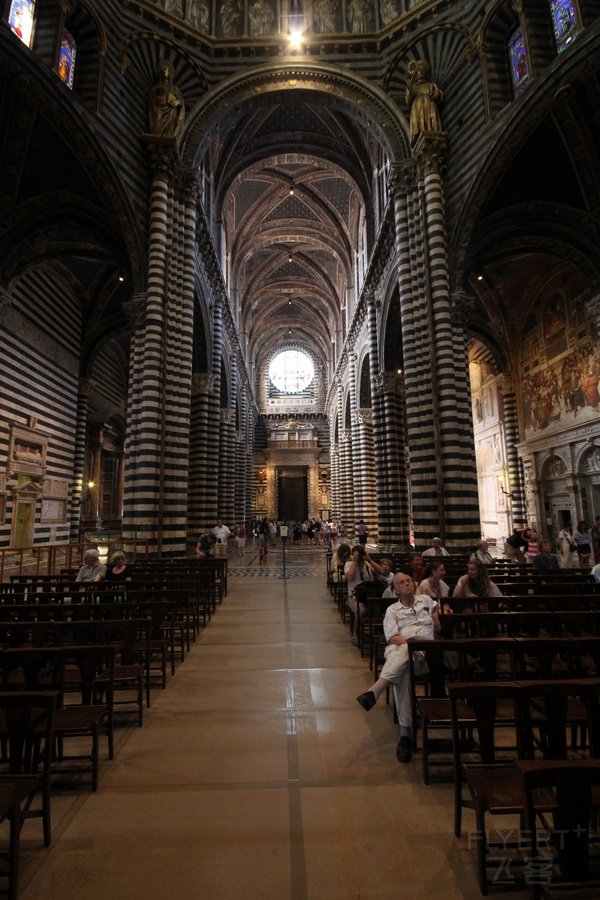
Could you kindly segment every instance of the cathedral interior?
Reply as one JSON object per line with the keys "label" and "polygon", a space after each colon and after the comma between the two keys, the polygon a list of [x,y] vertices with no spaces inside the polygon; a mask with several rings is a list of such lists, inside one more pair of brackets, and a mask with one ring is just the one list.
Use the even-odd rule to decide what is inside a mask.
{"label": "cathedral interior", "polygon": [[102,0],[5,0],[0,38],[0,382],[0,542],[4,548],[73,541],[98,533],[175,556],[218,520],[331,518],[348,523],[365,520],[372,540],[385,548],[424,545],[436,534],[458,552],[482,537],[499,541],[517,525],[531,522],[552,539],[563,525],[600,516],[600,121],[598,0],[420,0]]}

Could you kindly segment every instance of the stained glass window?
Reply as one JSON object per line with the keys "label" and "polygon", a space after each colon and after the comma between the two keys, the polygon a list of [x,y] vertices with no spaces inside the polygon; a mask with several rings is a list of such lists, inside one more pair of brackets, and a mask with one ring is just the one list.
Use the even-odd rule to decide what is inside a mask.
{"label": "stained glass window", "polygon": [[525,40],[521,28],[518,28],[512,35],[509,42],[509,51],[513,86],[515,93],[519,93],[525,89],[529,79],[529,70]]}
{"label": "stained glass window", "polygon": [[269,369],[269,378],[278,390],[288,394],[298,393],[308,388],[314,379],[314,366],[309,356],[298,350],[286,350],[276,355],[271,362]]}
{"label": "stained glass window", "polygon": [[58,74],[61,79],[68,87],[72,89],[73,85],[75,67],[76,51],[76,43],[72,35],[66,29],[63,33],[59,55],[57,70]]}
{"label": "stained glass window", "polygon": [[550,0],[550,8],[553,26],[558,52],[564,51],[577,34],[577,22],[574,7],[572,0]]}
{"label": "stained glass window", "polygon": [[36,0],[12,0],[9,13],[8,22],[10,29],[29,47],[31,47],[33,36],[33,30],[35,15]]}

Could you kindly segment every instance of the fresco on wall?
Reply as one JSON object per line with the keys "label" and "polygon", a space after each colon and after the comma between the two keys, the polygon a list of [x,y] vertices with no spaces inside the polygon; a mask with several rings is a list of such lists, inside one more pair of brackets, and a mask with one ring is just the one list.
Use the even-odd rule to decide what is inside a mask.
{"label": "fresco on wall", "polygon": [[569,314],[565,299],[558,294],[548,300],[539,317],[530,315],[526,323],[523,340],[522,415],[526,438],[595,420],[600,423],[600,346],[591,322],[581,321],[581,304]]}

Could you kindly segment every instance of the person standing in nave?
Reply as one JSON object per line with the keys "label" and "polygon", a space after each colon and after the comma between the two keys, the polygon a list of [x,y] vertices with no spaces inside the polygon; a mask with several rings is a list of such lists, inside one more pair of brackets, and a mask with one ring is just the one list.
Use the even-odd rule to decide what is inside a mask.
{"label": "person standing in nave", "polygon": [[572,535],[570,524],[565,524],[558,534],[557,543],[559,555],[559,563],[561,568],[568,568],[571,563],[571,555],[577,548]]}

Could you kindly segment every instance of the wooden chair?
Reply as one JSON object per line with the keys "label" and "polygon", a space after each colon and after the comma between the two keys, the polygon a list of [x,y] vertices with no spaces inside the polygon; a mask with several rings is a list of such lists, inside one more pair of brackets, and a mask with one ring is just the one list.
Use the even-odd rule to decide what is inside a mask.
{"label": "wooden chair", "polygon": [[[111,645],[89,645],[85,646],[71,646],[63,648],[65,664],[74,670],[76,679],[69,679],[71,686],[77,681],[77,690],[66,694],[63,706],[57,711],[55,723],[55,735],[58,747],[57,762],[85,759],[91,761],[92,791],[97,791],[99,770],[99,742],[101,726],[106,725],[109,759],[114,757],[114,733],[113,710],[115,650]],[[92,740],[89,753],[74,754],[68,757],[64,755],[64,744],[68,739],[88,737]],[[104,676],[102,687],[104,702],[99,702],[97,679]],[[69,770],[81,773],[81,767]]]}
{"label": "wooden chair", "polygon": [[[544,893],[539,883],[531,883],[531,897],[560,897],[576,900],[600,896],[600,881],[590,884],[590,837],[592,814],[594,803],[594,789],[600,787],[600,759],[537,762],[520,760],[516,765],[521,776],[524,795],[524,820],[526,829],[531,836],[531,860],[542,865],[549,892]],[[553,795],[552,824],[539,812],[537,800],[541,791],[549,792]],[[539,815],[542,819],[545,834],[544,848],[552,849],[552,855],[540,852],[536,822]],[[566,883],[561,886],[553,883],[556,866],[559,879]],[[599,870],[600,859],[596,855],[596,876]]]}
{"label": "wooden chair", "polygon": [[[446,693],[446,680],[448,669],[445,661],[451,652],[455,661],[454,668],[464,674],[464,657],[461,640],[451,641],[441,639],[432,641],[413,640],[408,643],[410,684],[413,728],[413,750],[417,749],[417,724],[420,720],[422,752],[422,774],[424,783],[429,784],[430,765],[439,765],[438,759],[431,759],[432,755],[441,753],[445,758],[441,765],[448,765],[447,756],[453,751],[450,736],[452,725],[451,705]],[[426,655],[427,673],[423,676],[416,676],[414,662],[417,653]],[[464,706],[461,709],[461,725],[465,729],[474,724],[474,718],[471,710]],[[448,732],[448,738],[439,737],[431,738],[430,730]],[[425,696],[418,696],[417,689],[418,685],[424,685]]]}
{"label": "wooden chair", "polygon": [[[51,815],[50,798],[51,768],[56,710],[61,696],[59,691],[32,692],[28,691],[0,691],[0,734],[9,751],[0,768],[0,785],[11,784],[22,787],[25,791],[18,790],[20,801],[20,819],[42,818],[44,846],[49,846],[51,842]],[[38,790],[41,794],[41,807],[35,809],[31,806]]]}
{"label": "wooden chair", "polygon": [[[529,683],[505,682],[453,685],[448,688],[452,703],[455,786],[455,834],[460,837],[462,808],[474,808],[476,821],[477,864],[479,885],[482,895],[487,893],[488,850],[497,849],[487,840],[486,815],[524,815],[524,802],[519,770],[514,766],[517,759],[532,759],[537,751],[549,759],[565,759],[567,750],[566,739],[570,698],[577,697],[585,702],[588,718],[587,726],[592,737],[592,748],[596,748],[600,722],[598,699],[600,692],[600,681],[574,681],[562,680]],[[480,756],[479,762],[467,761],[461,755],[458,703],[459,699],[471,706],[476,717]],[[514,711],[514,750],[506,752],[497,738],[498,699],[512,700]],[[554,798],[549,791],[537,796],[536,807],[542,812],[551,811],[554,805]],[[464,799],[462,790],[463,780],[468,785],[469,797]],[[502,853],[513,850],[514,846],[504,841]],[[532,706],[536,714],[531,715]]]}

